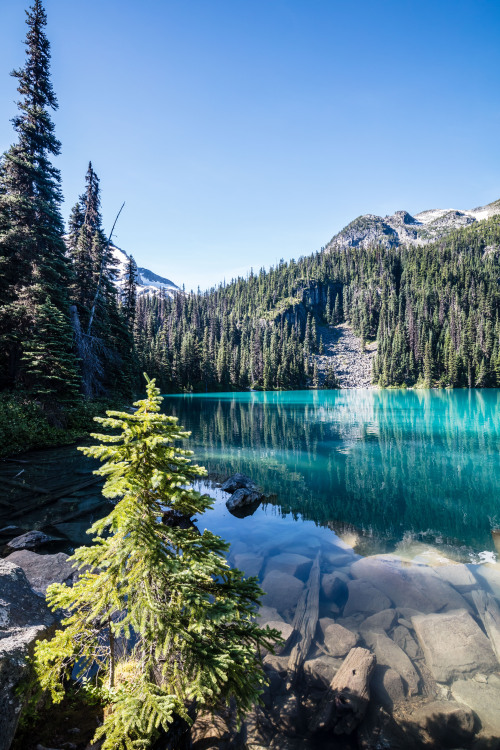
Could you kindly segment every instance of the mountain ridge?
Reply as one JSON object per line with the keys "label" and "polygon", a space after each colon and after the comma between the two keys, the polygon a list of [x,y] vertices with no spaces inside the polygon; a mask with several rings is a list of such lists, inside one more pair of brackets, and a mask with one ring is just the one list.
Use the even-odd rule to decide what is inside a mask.
{"label": "mountain ridge", "polygon": [[357,217],[333,237],[325,247],[325,251],[329,251],[357,247],[367,248],[376,245],[381,245],[387,248],[409,245],[420,246],[430,244],[444,237],[454,230],[465,227],[500,213],[500,199],[489,204],[472,209],[459,210],[455,209],[428,209],[413,215],[406,211],[400,210],[384,217],[372,214],[367,214]]}

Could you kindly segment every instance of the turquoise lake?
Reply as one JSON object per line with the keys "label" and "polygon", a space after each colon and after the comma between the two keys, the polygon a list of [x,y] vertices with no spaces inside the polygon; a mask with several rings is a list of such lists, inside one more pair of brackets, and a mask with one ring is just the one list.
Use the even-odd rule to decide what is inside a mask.
{"label": "turquoise lake", "polygon": [[309,528],[308,521],[342,536],[349,535],[357,552],[364,555],[397,550],[420,542],[463,562],[493,562],[496,551],[492,531],[500,526],[500,390],[445,391],[343,390],[335,391],[266,392],[201,394],[165,397],[164,412],[175,415],[192,434],[189,443],[197,461],[221,481],[237,470],[249,475],[271,496],[249,519],[235,519],[217,505],[211,524],[233,542],[256,527],[280,519],[281,532]]}

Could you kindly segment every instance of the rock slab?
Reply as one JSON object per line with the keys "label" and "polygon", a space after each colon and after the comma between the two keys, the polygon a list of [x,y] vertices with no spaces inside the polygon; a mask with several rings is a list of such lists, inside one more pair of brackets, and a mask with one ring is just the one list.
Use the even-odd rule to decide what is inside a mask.
{"label": "rock slab", "polygon": [[49,585],[53,583],[72,583],[73,577],[77,572],[71,563],[68,562],[68,555],[61,553],[50,555],[42,555],[26,550],[21,550],[13,553],[6,558],[6,561],[15,564],[22,568],[34,592],[40,596],[45,597],[46,591]]}
{"label": "rock slab", "polygon": [[497,662],[490,643],[488,639],[467,611],[462,609],[454,611],[436,614],[412,616],[412,623],[425,658],[427,665],[437,682],[447,682],[473,672],[487,672],[497,668]]}

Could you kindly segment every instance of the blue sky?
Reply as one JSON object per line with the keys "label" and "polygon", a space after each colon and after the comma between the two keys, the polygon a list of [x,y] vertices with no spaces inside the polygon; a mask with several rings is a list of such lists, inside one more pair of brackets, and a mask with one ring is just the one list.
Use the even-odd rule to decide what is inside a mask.
{"label": "blue sky", "polygon": [[[253,0],[46,0],[54,86],[61,106],[54,117],[63,151],[57,162],[63,177],[65,218],[81,190],[89,158],[101,179],[106,232],[123,200],[127,203],[118,224],[116,241],[141,264],[189,288],[205,287],[234,275],[317,250],[354,217],[367,212],[384,215],[400,208],[414,213],[432,207],[470,208],[500,198],[500,36],[500,3],[496,0],[413,1]],[[0,151],[6,150],[14,138],[9,119],[15,114],[17,93],[9,70],[24,63],[24,0],[0,0]]]}

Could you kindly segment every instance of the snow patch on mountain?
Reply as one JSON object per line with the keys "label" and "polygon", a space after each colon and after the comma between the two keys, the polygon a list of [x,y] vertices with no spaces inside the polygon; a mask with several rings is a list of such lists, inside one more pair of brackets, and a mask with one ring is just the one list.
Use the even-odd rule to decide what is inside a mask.
{"label": "snow patch on mountain", "polygon": [[405,211],[397,211],[392,215],[384,217],[368,214],[358,217],[332,238],[326,247],[327,251],[335,249],[345,249],[349,247],[361,247],[365,248],[376,245],[381,245],[388,248],[403,245],[421,246],[437,241],[452,231],[491,217],[500,214],[500,199],[485,206],[467,210],[445,209],[432,209],[421,212],[413,216]]}
{"label": "snow patch on mountain", "polygon": [[[175,294],[181,292],[180,288],[172,281],[164,277],[162,277],[143,267],[137,267],[137,296],[154,295],[162,291],[169,297],[174,297]],[[114,245],[110,245],[110,250],[116,264],[115,277],[115,283],[119,290],[124,288],[127,271],[130,256],[123,250]]]}

